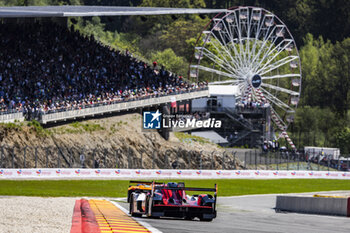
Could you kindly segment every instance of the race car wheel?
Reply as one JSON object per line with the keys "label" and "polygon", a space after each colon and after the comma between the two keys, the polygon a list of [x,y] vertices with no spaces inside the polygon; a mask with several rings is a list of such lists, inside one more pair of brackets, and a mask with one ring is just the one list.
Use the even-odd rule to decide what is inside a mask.
{"label": "race car wheel", "polygon": [[185,216],[185,220],[193,220],[194,218],[195,217],[189,216]]}
{"label": "race car wheel", "polygon": [[202,215],[200,218],[200,221],[202,221],[210,222],[214,219],[212,218],[204,218]]}
{"label": "race car wheel", "polygon": [[142,215],[143,214],[135,213],[134,212],[134,197],[133,193],[131,193],[130,198],[130,202],[129,213],[130,213],[132,217],[141,217]]}
{"label": "race car wheel", "polygon": [[129,196],[129,214],[132,214],[133,212],[134,203],[133,202],[133,196],[131,193]]}

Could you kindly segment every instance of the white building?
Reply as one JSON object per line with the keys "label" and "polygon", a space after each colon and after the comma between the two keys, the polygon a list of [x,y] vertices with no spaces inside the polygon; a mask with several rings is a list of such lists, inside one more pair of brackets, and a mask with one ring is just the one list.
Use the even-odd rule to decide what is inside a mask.
{"label": "white building", "polygon": [[208,109],[215,111],[217,110],[219,111],[224,108],[234,109],[235,108],[236,100],[237,96],[239,95],[240,91],[237,85],[233,86],[221,85],[209,85],[209,94],[210,96],[208,97],[197,99],[192,100],[192,111],[205,111]]}

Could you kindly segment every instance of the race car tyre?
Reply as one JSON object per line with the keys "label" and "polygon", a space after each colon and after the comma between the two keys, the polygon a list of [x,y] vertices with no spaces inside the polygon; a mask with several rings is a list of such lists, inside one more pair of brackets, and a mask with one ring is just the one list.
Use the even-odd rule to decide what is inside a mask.
{"label": "race car tyre", "polygon": [[193,220],[195,218],[191,216],[185,216],[185,218],[183,219],[188,220]]}
{"label": "race car tyre", "polygon": [[129,200],[129,214],[132,214],[133,210],[133,200],[132,195],[130,195]]}
{"label": "race car tyre", "polygon": [[141,217],[142,215],[143,214],[135,213],[134,212],[134,197],[132,193],[131,192],[130,198],[130,202],[129,213],[130,213],[132,217]]}
{"label": "race car tyre", "polygon": [[202,215],[200,218],[200,221],[204,221],[209,222],[213,220],[213,218],[204,218]]}

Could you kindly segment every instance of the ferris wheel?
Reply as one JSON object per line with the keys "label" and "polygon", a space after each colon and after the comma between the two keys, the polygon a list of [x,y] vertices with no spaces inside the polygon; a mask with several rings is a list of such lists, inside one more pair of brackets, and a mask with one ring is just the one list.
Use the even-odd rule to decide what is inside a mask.
{"label": "ferris wheel", "polygon": [[239,91],[237,99],[244,103],[254,102],[271,107],[271,118],[280,133],[278,137],[285,137],[294,150],[296,148],[286,132],[289,124],[294,118],[295,109],[298,105],[301,89],[301,82],[302,78],[299,53],[293,37],[285,24],[275,15],[265,9],[253,7],[236,7],[221,13],[214,17],[202,33],[195,48],[195,64],[190,65],[190,77],[211,80],[210,85],[236,85]]}

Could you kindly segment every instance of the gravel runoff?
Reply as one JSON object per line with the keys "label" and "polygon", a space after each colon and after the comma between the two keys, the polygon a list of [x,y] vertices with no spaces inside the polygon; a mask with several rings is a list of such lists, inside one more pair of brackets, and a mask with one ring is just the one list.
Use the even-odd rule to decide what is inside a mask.
{"label": "gravel runoff", "polygon": [[56,233],[70,232],[74,207],[76,198],[53,198],[31,197],[7,197],[0,197],[0,232],[3,233]]}

